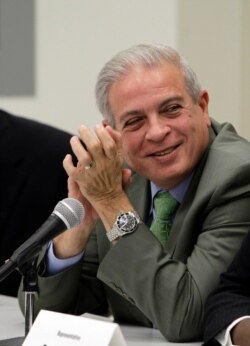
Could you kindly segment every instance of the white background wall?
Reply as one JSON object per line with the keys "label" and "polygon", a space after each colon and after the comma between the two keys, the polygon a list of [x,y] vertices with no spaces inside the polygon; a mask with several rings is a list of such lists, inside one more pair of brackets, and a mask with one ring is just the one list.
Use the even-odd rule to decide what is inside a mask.
{"label": "white background wall", "polygon": [[175,47],[187,58],[198,74],[202,83],[210,91],[211,115],[219,120],[232,122],[239,131],[250,139],[250,122],[247,115],[248,111],[247,96],[250,84],[249,71],[249,45],[248,39],[250,6],[248,0],[34,0],[35,5],[36,84],[34,97],[0,97],[0,107],[15,113],[43,121],[75,133],[79,123],[84,123],[91,127],[102,119],[95,106],[94,91],[95,80],[100,69],[107,60],[118,51],[138,43],[164,43]]}
{"label": "white background wall", "polygon": [[210,115],[222,121],[231,121],[240,131],[241,125],[241,97],[242,93],[241,82],[241,75],[242,67],[241,63],[242,25],[242,6],[243,2],[240,0],[181,0],[181,4],[178,14],[178,42],[181,51],[191,63],[200,78],[202,85],[209,90],[210,98]]}

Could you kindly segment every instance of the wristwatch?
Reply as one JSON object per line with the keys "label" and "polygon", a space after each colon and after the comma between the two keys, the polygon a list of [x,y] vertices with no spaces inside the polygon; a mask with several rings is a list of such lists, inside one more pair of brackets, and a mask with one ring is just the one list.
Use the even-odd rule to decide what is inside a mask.
{"label": "wristwatch", "polygon": [[136,211],[132,211],[121,213],[118,215],[116,220],[110,231],[106,233],[109,240],[111,242],[119,237],[126,235],[135,231],[138,225],[141,221],[139,214]]}

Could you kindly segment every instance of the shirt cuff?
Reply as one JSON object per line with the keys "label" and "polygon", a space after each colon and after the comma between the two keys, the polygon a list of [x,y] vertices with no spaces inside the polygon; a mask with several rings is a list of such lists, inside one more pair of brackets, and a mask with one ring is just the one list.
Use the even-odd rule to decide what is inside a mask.
{"label": "shirt cuff", "polygon": [[58,274],[65,270],[66,269],[80,261],[83,256],[84,252],[82,252],[79,254],[69,258],[65,259],[59,259],[55,256],[53,248],[53,242],[51,241],[48,246],[47,256],[46,261],[47,262],[46,269],[46,273],[48,276]]}
{"label": "shirt cuff", "polygon": [[243,316],[233,321],[227,328],[222,330],[216,337],[216,340],[223,346],[232,346],[231,334],[230,333],[233,327],[242,320],[245,319],[250,318],[250,316],[246,315],[247,316]]}

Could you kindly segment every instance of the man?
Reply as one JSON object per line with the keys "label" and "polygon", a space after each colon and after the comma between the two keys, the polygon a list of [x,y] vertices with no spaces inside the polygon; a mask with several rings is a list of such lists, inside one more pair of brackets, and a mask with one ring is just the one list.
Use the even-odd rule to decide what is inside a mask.
{"label": "man", "polygon": [[[105,119],[102,125],[96,125],[94,133],[82,124],[79,129],[79,138],[75,136],[71,139],[71,145],[78,161],[76,165],[72,164],[71,156],[67,155],[63,164],[69,176],[69,195],[80,199],[86,208],[86,216],[80,226],[57,237],[50,245],[47,254],[42,253],[39,260],[38,279],[39,293],[35,305],[36,314],[41,308],[77,314],[87,312],[103,314],[110,312],[116,321],[158,328],[169,341],[188,341],[202,338],[202,322],[206,298],[218,282],[219,274],[225,270],[231,261],[250,225],[250,216],[248,209],[250,198],[250,144],[238,136],[230,124],[221,125],[210,119],[208,111],[208,92],[201,88],[194,72],[175,50],[164,46],[139,45],[120,53],[105,65],[98,78],[96,91],[99,108]],[[169,196],[168,190],[178,203],[169,237],[165,242],[155,235],[162,221],[158,221],[159,207],[154,207],[154,201],[160,196]],[[20,301],[23,309],[23,296],[20,289]],[[67,265],[69,258],[71,265]]]}
{"label": "man", "polygon": [[208,345],[213,344],[215,337],[218,342],[224,346],[229,345],[242,345],[246,346],[250,345],[250,250],[250,234],[249,232],[242,244],[241,248],[229,268],[226,273],[222,274],[219,285],[207,301],[205,319],[205,339]]}
{"label": "man", "polygon": [[[69,141],[72,135],[63,131],[47,125],[28,119],[12,115],[0,109],[0,156],[1,160],[0,181],[0,266],[3,265],[5,260],[9,258],[16,249],[36,231],[52,212],[55,206],[59,201],[67,196],[67,175],[62,166],[63,157],[70,151]],[[0,293],[5,295],[16,296],[20,282],[21,276],[16,270],[0,283]]]}

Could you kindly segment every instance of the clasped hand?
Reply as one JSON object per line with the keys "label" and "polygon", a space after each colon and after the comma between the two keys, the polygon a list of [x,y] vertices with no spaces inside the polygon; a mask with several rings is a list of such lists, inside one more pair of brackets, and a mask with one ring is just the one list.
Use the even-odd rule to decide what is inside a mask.
{"label": "clasped hand", "polygon": [[[82,124],[78,129],[79,137],[73,136],[70,143],[73,151],[77,159],[76,165],[74,165],[72,156],[68,154],[63,161],[63,165],[69,177],[68,182],[69,197],[75,198],[81,201],[85,209],[85,216],[81,224],[72,230],[63,233],[54,239],[54,250],[56,255],[60,258],[66,258],[74,255],[80,252],[84,249],[99,216],[105,224],[106,219],[102,212],[110,209],[114,214],[118,204],[122,206],[124,199],[126,203],[127,197],[124,188],[129,184],[131,176],[131,170],[122,168],[124,160],[120,133],[111,128],[110,126],[96,125],[94,132]],[[110,224],[107,220],[107,228]]]}

